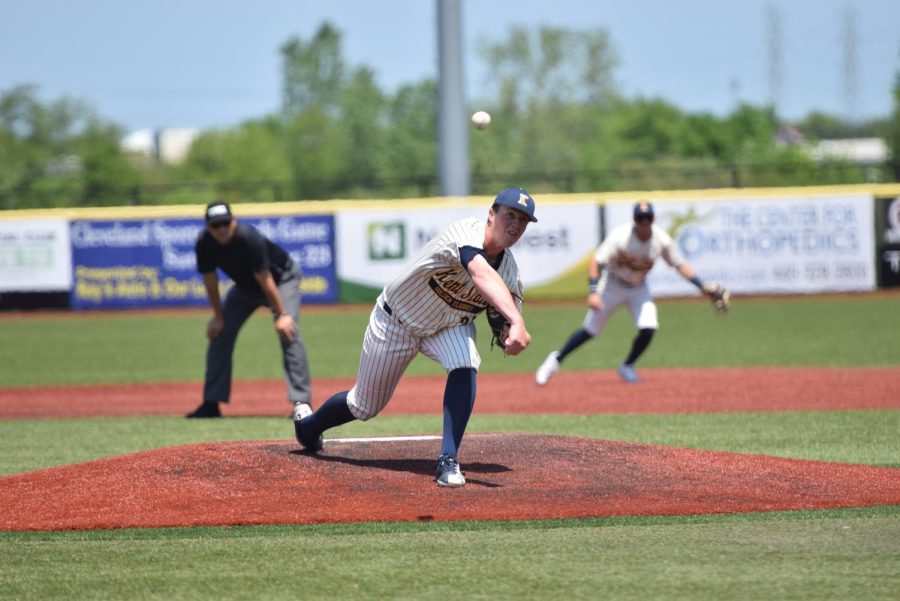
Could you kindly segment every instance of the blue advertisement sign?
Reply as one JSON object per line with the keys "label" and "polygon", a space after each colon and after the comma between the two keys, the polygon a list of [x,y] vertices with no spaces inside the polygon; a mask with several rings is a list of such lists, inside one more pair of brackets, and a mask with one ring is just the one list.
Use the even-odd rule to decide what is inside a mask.
{"label": "blue advertisement sign", "polygon": [[[197,219],[158,219],[154,220],[79,220],[70,222],[73,274],[70,303],[73,309],[170,307],[175,306],[202,306],[208,303],[201,275],[196,270],[195,243],[204,223]],[[252,225],[268,238],[286,250],[303,272],[301,290],[304,303],[335,303],[338,297],[334,255],[334,220],[332,215],[260,217],[241,218],[242,222]],[[223,290],[232,284],[229,278],[220,272]]]}

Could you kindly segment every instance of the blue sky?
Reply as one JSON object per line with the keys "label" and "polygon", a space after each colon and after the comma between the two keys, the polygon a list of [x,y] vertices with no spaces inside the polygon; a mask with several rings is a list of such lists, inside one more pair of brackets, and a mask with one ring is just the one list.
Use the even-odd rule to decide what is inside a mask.
{"label": "blue sky", "polygon": [[[37,86],[44,101],[69,96],[86,101],[102,116],[129,130],[166,127],[227,127],[277,110],[280,96],[280,45],[293,35],[309,39],[326,19],[344,34],[344,55],[349,64],[370,66],[385,91],[437,75],[436,0],[0,0],[0,92],[26,82]],[[891,88],[900,64],[900,0],[506,0],[462,0],[466,93],[469,98],[483,98],[485,86],[483,61],[476,52],[480,41],[502,41],[512,24],[535,28],[543,24],[578,29],[606,28],[621,62],[614,75],[625,96],[662,97],[689,112],[727,113],[740,101],[763,105],[772,98],[766,15],[777,13],[780,32],[779,111],[785,118],[800,118],[813,109],[856,119],[887,116],[892,109]],[[856,42],[852,94],[848,95],[844,67],[847,11],[853,14]]]}

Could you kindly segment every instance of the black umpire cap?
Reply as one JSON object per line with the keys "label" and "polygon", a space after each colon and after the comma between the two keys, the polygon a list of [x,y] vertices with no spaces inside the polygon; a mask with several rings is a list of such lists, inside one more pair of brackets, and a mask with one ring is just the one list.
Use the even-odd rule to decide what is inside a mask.
{"label": "black umpire cap", "polygon": [[230,206],[226,201],[213,201],[206,206],[205,219],[206,223],[218,223],[231,221],[233,217]]}

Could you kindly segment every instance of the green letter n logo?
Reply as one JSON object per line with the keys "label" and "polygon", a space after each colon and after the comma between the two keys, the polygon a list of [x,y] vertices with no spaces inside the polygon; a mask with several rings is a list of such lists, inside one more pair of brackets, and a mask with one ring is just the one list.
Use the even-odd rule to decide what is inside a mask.
{"label": "green letter n logo", "polygon": [[406,257],[405,244],[405,228],[402,222],[395,223],[375,223],[369,224],[368,229],[369,259],[374,261],[402,259]]}

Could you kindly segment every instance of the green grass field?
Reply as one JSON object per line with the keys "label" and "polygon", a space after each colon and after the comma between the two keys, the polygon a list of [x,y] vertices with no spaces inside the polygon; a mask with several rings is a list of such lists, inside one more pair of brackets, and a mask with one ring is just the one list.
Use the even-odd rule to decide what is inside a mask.
{"label": "green grass field", "polygon": [[[6,599],[417,599],[441,597],[475,599],[897,599],[900,581],[900,506],[845,510],[690,517],[569,520],[511,523],[377,524],[34,533],[0,533],[0,597]],[[738,299],[731,314],[723,320],[703,301],[661,301],[661,329],[641,366],[678,367],[765,365],[900,366],[900,295]],[[652,415],[478,415],[477,407],[469,431],[535,432],[900,467],[900,410],[867,411]],[[203,370],[205,312],[100,314],[69,317],[42,315],[0,319],[0,381],[5,387],[22,386],[198,380]],[[0,421],[0,474],[4,475],[163,446],[204,441],[290,439],[290,428],[283,418],[252,418],[197,422],[176,417]],[[353,375],[368,308],[345,314],[311,308],[301,320],[316,377]],[[526,305],[534,345],[519,358],[506,358],[483,347],[483,371],[529,372],[579,324],[585,311],[578,304]],[[269,318],[254,316],[239,339],[236,366],[237,378],[280,378],[279,357]],[[569,358],[568,369],[611,369],[626,351],[633,331],[621,311],[602,336]],[[437,416],[387,416],[342,427],[337,436],[430,433],[441,428]],[[429,361],[416,360],[409,373],[440,373]]]}
{"label": "green grass field", "polygon": [[[727,317],[718,316],[704,300],[660,301],[661,328],[641,362],[641,367],[662,367],[828,365],[855,366],[900,364],[900,325],[896,316],[900,310],[900,295],[825,298],[739,299]],[[0,339],[11,343],[0,345],[0,379],[4,386],[26,386],[202,380],[207,312],[192,311],[181,313],[152,313],[86,314],[81,318],[51,316],[0,319]],[[301,314],[301,326],[309,351],[314,378],[354,375],[369,308],[360,306],[350,314],[312,308]],[[525,313],[534,342],[520,357],[508,358],[490,350],[484,322],[479,343],[485,372],[526,372],[535,370],[549,351],[557,349],[581,322],[586,311],[582,304],[526,304]],[[280,352],[268,316],[262,312],[250,319],[240,335],[235,355],[235,377],[240,379],[281,378]],[[615,368],[627,352],[633,332],[627,312],[619,311],[612,319],[603,335],[567,358],[567,369]],[[410,366],[409,374],[440,374],[440,367],[421,356]]]}

